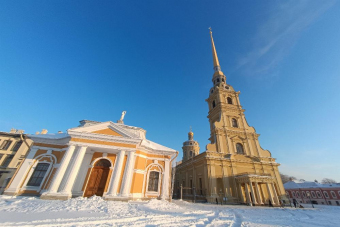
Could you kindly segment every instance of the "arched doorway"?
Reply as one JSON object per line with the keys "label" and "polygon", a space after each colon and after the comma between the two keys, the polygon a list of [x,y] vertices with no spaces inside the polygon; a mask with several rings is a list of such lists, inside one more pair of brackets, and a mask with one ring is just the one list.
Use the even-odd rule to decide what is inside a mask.
{"label": "arched doorway", "polygon": [[88,181],[87,187],[84,194],[84,197],[90,197],[94,195],[101,196],[103,195],[105,188],[111,165],[110,161],[109,161],[105,159],[99,159],[101,160],[97,161],[92,169],[91,174]]}

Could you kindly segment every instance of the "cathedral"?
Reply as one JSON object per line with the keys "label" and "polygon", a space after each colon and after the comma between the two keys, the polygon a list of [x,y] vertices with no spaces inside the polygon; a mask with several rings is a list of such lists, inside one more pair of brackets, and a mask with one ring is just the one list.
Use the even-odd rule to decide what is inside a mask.
{"label": "cathedral", "polygon": [[171,164],[179,152],[146,139],[146,131],[141,128],[124,124],[123,119],[125,114],[125,110],[120,120],[116,123],[110,121],[106,122],[101,122],[85,120],[80,121],[80,126],[68,129],[66,133],[48,134],[46,129],[40,134],[28,136],[33,142],[26,158],[18,168],[3,194],[10,195],[26,195],[39,196],[43,199],[59,199],[63,200],[79,196],[89,197],[96,195],[108,200],[150,199],[155,198],[169,200],[171,189]]}
{"label": "cathedral", "polygon": [[279,206],[281,200],[287,200],[281,178],[278,169],[279,165],[268,150],[264,150],[260,145],[258,140],[259,134],[257,134],[254,128],[249,126],[246,120],[243,108],[240,103],[239,96],[240,92],[235,91],[231,85],[227,84],[227,78],[221,70],[211,30],[210,31],[212,49],[214,72],[212,79],[212,87],[209,92],[209,96],[206,100],[209,108],[208,117],[210,125],[210,143],[206,147],[206,151],[199,153],[199,146],[198,142],[194,140],[192,131],[188,133],[189,140],[183,143],[183,160],[176,165],[174,193],[175,197],[184,199],[205,201],[213,203],[261,205],[270,204],[274,206]]}

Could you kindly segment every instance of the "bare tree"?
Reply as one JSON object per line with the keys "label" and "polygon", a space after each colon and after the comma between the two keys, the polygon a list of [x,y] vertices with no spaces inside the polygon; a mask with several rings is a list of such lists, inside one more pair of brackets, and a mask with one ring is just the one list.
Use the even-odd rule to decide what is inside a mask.
{"label": "bare tree", "polygon": [[321,182],[324,184],[332,184],[337,183],[335,180],[328,178],[323,178]]}
{"label": "bare tree", "polygon": [[280,173],[280,174],[282,181],[283,184],[289,181],[296,180],[297,178],[292,176],[288,176],[288,175]]}

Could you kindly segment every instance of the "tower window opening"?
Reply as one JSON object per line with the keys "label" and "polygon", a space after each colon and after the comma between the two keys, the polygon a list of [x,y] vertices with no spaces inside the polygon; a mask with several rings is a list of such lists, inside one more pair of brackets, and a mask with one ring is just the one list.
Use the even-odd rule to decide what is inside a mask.
{"label": "tower window opening", "polygon": [[237,121],[234,117],[232,120],[232,127],[233,127],[237,128],[238,126]]}
{"label": "tower window opening", "polygon": [[215,100],[212,102],[212,106],[214,109],[216,105]]}
{"label": "tower window opening", "polygon": [[232,104],[232,100],[231,97],[227,97],[227,102],[228,104]]}
{"label": "tower window opening", "polygon": [[214,90],[212,88],[211,93],[212,94]]}
{"label": "tower window opening", "polygon": [[218,77],[216,81],[217,81],[218,84],[220,81]]}
{"label": "tower window opening", "polygon": [[224,78],[222,78],[222,82],[225,82]]}
{"label": "tower window opening", "polygon": [[237,154],[244,154],[244,150],[242,144],[238,143],[236,145]]}

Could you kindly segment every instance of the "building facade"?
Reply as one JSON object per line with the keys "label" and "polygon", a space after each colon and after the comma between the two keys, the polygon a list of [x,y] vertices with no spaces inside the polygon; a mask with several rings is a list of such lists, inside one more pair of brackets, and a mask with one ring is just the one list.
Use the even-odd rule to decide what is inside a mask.
{"label": "building facade", "polygon": [[334,184],[321,184],[316,182],[312,182],[295,180],[294,181],[290,181],[284,184],[284,186],[286,193],[292,203],[294,199],[300,203],[310,203],[322,205],[333,205],[340,206],[340,183]]}
{"label": "building facade", "polygon": [[171,162],[177,155],[177,151],[158,144],[146,139],[146,131],[141,128],[125,125],[122,120],[123,114],[119,123],[107,122],[99,122],[84,120],[80,122],[80,126],[67,130],[67,133],[49,134],[29,135],[33,142],[27,157],[6,188],[4,195],[34,195],[44,199],[66,199],[78,196],[90,197],[94,195],[101,196],[109,200],[151,199],[150,198],[170,199],[170,188]]}
{"label": "building facade", "polygon": [[25,157],[29,149],[29,147],[32,143],[32,140],[28,139],[26,135],[23,134],[23,130],[12,129],[9,133],[7,132],[0,132],[0,194],[2,194],[5,188],[10,180],[17,169],[21,164]]}
{"label": "building facade", "polygon": [[[183,198],[191,199],[194,195],[196,200],[205,200],[213,203],[222,201],[226,203],[237,203],[259,205],[271,204],[275,206],[279,206],[279,200],[287,200],[280,175],[278,169],[279,165],[268,150],[264,150],[260,145],[258,140],[259,134],[257,134],[254,128],[249,126],[244,115],[245,110],[241,106],[239,98],[240,92],[236,92],[231,85],[227,84],[225,75],[221,70],[214,43],[211,30],[210,30],[214,68],[214,72],[212,80],[213,85],[209,92],[209,96],[207,100],[209,110],[208,117],[210,125],[210,143],[206,147],[206,151],[202,153],[197,154],[189,159],[183,154],[183,159],[181,163],[176,166],[175,189],[175,196],[179,198],[179,190],[180,186],[189,190],[183,190]],[[183,148],[183,153],[187,151]]]}

